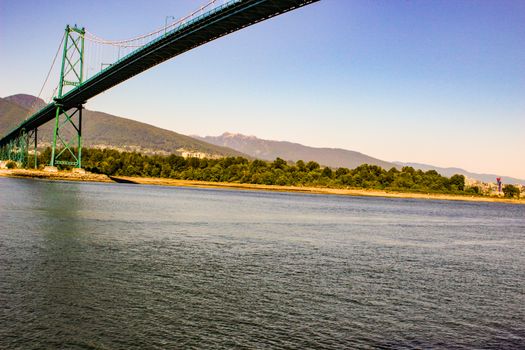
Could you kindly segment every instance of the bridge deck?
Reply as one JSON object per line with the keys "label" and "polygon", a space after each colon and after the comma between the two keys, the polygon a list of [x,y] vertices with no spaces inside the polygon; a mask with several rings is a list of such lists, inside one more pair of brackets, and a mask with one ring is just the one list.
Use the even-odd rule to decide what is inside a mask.
{"label": "bridge deck", "polygon": [[22,130],[28,131],[36,128],[51,120],[55,117],[57,103],[61,103],[66,110],[74,107],[126,80],[146,70],[167,60],[199,46],[223,36],[259,22],[320,0],[232,0],[168,32],[163,36],[134,51],[67,93],[61,99],[49,104],[34,114],[0,140],[1,147],[19,136]]}

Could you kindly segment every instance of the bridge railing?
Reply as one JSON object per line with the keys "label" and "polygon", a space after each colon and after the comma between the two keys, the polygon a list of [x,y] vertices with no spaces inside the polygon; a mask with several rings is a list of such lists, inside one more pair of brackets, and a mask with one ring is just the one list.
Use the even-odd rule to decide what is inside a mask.
{"label": "bridge railing", "polygon": [[[85,81],[85,83],[101,74],[102,74],[113,65],[117,64],[144,49],[171,35],[188,27],[195,23],[213,15],[214,14],[225,9],[243,1],[244,0],[228,0],[206,11],[202,12],[201,9],[205,8],[210,5],[218,1],[219,0],[214,0],[200,9],[166,26],[146,35],[146,36],[154,36],[153,38],[144,44],[136,45],[130,43],[137,40],[137,38],[120,41],[107,41],[99,38],[88,32],[87,40],[91,40],[95,39],[96,42],[112,44],[116,46],[129,47],[136,47],[138,48],[121,57],[101,70]],[[144,36],[138,37],[143,38]]]}
{"label": "bridge railing", "polygon": [[[126,60],[153,45],[167,37],[185,29],[190,26],[225,9],[245,0],[229,0],[224,3],[213,8],[197,16],[183,18],[183,19],[169,25],[168,27],[174,27],[174,28],[151,40],[145,44],[125,55],[98,72],[94,75],[87,79],[78,87],[67,92],[64,96],[65,97],[79,88],[87,84],[101,75],[106,73],[114,65],[116,65]],[[160,32],[165,28],[161,28]],[[179,21],[181,23],[176,25]]]}

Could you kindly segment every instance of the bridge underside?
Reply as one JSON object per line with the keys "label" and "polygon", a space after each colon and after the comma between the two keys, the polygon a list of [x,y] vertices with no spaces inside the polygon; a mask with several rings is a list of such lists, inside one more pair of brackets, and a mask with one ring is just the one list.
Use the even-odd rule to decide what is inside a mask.
{"label": "bridge underside", "polygon": [[48,105],[36,113],[0,140],[0,146],[4,146],[19,136],[22,130],[33,130],[43,124],[55,118],[57,103],[65,110],[81,105],[89,99],[142,72],[171,58],[211,41],[246,27],[320,0],[234,0],[168,32],[162,37],[131,53],[67,93],[63,97]]}

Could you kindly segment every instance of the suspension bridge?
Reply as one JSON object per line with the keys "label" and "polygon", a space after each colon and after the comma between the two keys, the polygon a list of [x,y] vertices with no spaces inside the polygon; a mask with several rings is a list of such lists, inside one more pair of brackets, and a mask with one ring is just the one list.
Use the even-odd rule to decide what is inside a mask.
{"label": "suspension bridge", "polygon": [[[0,139],[0,159],[17,161],[23,163],[27,161],[29,148],[34,147],[34,167],[37,168],[38,127],[55,119],[50,166],[65,165],[81,169],[82,135],[82,112],[84,104],[91,98],[169,59],[216,39],[254,24],[318,1],[320,0],[231,0],[227,1],[213,0],[197,10],[178,20],[168,23],[163,27],[153,32],[130,39],[117,41],[105,40],[78,26],[67,26],[58,50],[40,93],[46,84],[61,51],[62,58],[58,83],[52,93],[49,103],[35,112]],[[113,47],[113,57],[108,57],[107,53],[94,54],[88,49],[99,46]],[[92,58],[86,60],[86,41],[88,48],[87,56]]]}

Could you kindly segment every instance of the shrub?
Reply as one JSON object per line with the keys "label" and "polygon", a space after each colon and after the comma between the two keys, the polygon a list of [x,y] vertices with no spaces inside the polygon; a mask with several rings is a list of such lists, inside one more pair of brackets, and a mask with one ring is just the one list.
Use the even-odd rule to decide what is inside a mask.
{"label": "shrub", "polygon": [[508,184],[510,185],[506,185],[503,189],[504,196],[508,198],[512,198],[514,197],[519,198],[520,196],[520,191],[518,187]]}

